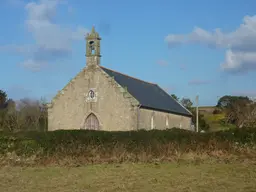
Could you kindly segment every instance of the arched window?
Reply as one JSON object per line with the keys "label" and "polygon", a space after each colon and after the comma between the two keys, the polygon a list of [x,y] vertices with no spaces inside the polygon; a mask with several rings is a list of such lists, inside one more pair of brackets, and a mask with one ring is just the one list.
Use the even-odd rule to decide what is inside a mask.
{"label": "arched window", "polygon": [[85,122],[85,128],[91,130],[99,130],[99,122],[97,117],[92,113],[88,115]]}

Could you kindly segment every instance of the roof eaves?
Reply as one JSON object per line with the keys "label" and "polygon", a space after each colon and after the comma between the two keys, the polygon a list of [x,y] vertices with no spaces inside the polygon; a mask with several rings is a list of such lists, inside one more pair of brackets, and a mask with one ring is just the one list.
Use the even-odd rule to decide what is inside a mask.
{"label": "roof eaves", "polygon": [[171,114],[179,115],[188,117],[192,117],[192,114],[188,114],[180,113],[174,111],[162,109],[150,107],[142,105],[141,106],[140,108],[151,110],[162,112],[168,113]]}

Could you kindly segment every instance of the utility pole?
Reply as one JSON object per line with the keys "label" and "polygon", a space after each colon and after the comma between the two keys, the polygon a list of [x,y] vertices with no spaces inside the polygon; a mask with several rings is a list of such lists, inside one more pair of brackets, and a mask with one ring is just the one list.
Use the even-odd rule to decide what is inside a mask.
{"label": "utility pole", "polygon": [[199,122],[198,107],[199,103],[199,97],[197,94],[196,99],[196,132],[200,131],[199,130],[198,128]]}

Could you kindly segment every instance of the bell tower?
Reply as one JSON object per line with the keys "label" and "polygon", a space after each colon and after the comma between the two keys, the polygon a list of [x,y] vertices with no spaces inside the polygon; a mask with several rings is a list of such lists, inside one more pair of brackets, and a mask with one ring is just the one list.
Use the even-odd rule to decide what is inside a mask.
{"label": "bell tower", "polygon": [[100,41],[101,39],[99,35],[95,30],[94,26],[93,25],[91,32],[87,34],[86,38],[86,65],[89,66],[96,65],[100,65],[100,56],[101,58],[100,51]]}

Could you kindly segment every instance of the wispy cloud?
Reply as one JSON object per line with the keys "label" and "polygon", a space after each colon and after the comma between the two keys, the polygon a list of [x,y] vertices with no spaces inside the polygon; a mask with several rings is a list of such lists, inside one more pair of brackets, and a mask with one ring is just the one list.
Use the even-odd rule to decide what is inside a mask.
{"label": "wispy cloud", "polygon": [[4,0],[2,1],[6,1],[7,4],[13,6],[22,6],[26,3],[22,0]]}
{"label": "wispy cloud", "polygon": [[179,66],[180,70],[184,71],[187,70],[187,66],[184,64],[180,64]]}
{"label": "wispy cloud", "polygon": [[168,66],[168,62],[165,60],[158,60],[157,63],[158,65],[163,66]]}
{"label": "wispy cloud", "polygon": [[20,62],[20,66],[21,66],[34,72],[36,72],[42,70],[42,68],[46,67],[48,66],[47,62],[41,61],[39,61],[35,62],[34,60],[30,59],[29,59],[25,61],[21,63]]}
{"label": "wispy cloud", "polygon": [[234,91],[233,90],[232,95],[243,96],[253,97],[256,98],[256,90],[236,90],[238,91]]}
{"label": "wispy cloud", "polygon": [[102,21],[101,21],[99,25],[99,32],[104,35],[109,35],[111,31],[111,27],[109,23],[110,22]]}
{"label": "wispy cloud", "polygon": [[163,86],[163,89],[168,93],[174,93],[172,92],[176,89],[175,86],[169,85],[171,86]]}
{"label": "wispy cloud", "polygon": [[225,61],[220,64],[220,68],[224,71],[228,72],[235,73],[247,72],[251,70],[256,70],[256,19],[256,15],[252,16],[245,16],[241,25],[235,30],[231,32],[227,33],[222,32],[221,29],[216,29],[212,32],[203,29],[199,27],[195,27],[191,33],[187,34],[170,34],[165,37],[167,43],[169,48],[176,46],[180,44],[198,44],[212,48],[225,48],[226,52]]}
{"label": "wispy cloud", "polygon": [[191,80],[187,83],[190,85],[203,85],[208,84],[211,82],[208,80],[202,80],[198,79],[195,79]]}
{"label": "wispy cloud", "polygon": [[9,87],[6,90],[7,93],[9,98],[17,99],[26,97],[30,94],[31,94],[32,91],[30,89],[23,87],[25,86],[17,85],[13,85]]}
{"label": "wispy cloud", "polygon": [[24,8],[27,15],[27,17],[24,23],[26,28],[36,43],[28,45],[7,45],[0,47],[0,51],[6,51],[19,53],[24,55],[27,59],[20,64],[25,68],[34,71],[38,71],[43,67],[50,64],[59,59],[67,57],[72,54],[72,45],[73,41],[83,39],[88,30],[83,27],[79,26],[74,31],[70,28],[64,27],[56,22],[55,19],[57,12],[58,6],[68,6],[66,1],[56,0],[42,0],[38,2],[31,2],[26,4]]}
{"label": "wispy cloud", "polygon": [[73,14],[75,10],[74,9],[72,6],[68,6],[67,10],[69,14]]}

